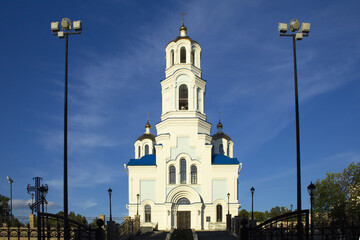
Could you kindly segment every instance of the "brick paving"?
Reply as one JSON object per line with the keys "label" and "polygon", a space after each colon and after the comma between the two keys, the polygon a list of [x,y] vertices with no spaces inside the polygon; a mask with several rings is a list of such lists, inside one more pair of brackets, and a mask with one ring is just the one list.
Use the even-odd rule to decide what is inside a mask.
{"label": "brick paving", "polygon": [[237,240],[237,238],[236,237],[231,235],[226,231],[198,231],[196,232],[198,236],[198,240]]}

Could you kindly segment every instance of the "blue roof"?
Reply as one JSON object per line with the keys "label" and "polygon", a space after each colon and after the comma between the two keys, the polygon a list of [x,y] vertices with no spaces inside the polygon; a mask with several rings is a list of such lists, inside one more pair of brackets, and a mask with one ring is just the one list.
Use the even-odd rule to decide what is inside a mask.
{"label": "blue roof", "polygon": [[239,164],[239,160],[238,162],[237,158],[230,158],[225,155],[221,154],[217,154],[213,156],[213,159],[212,164],[215,165],[235,165]]}
{"label": "blue roof", "polygon": [[156,155],[145,155],[139,159],[130,159],[130,160],[127,165],[130,166],[145,166],[156,165]]}

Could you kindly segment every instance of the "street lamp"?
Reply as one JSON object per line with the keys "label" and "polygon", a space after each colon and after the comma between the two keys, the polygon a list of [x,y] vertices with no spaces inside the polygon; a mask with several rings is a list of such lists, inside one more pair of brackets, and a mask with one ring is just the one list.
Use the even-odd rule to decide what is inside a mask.
{"label": "street lamp", "polygon": [[65,37],[66,41],[65,46],[65,93],[64,116],[64,220],[65,218],[64,225],[64,240],[68,240],[70,236],[69,234],[68,217],[68,185],[67,162],[67,128],[68,96],[68,36],[75,34],[80,34],[82,30],[82,23],[80,20],[71,22],[68,18],[63,18],[61,22],[61,30],[59,22],[51,22],[51,30],[53,34],[58,36],[61,39]]}
{"label": "street lamp", "polygon": [[[32,204],[33,206],[34,202],[34,200],[33,202],[34,198],[34,194],[32,193],[31,192]],[[32,215],[33,213],[33,208],[31,209],[32,211]]]}
{"label": "street lamp", "polygon": [[11,202],[10,213],[11,213],[10,217],[12,217],[12,185],[14,181],[8,176],[7,175],[7,179],[10,185],[10,204]]}
{"label": "street lamp", "polygon": [[110,202],[110,221],[112,221],[112,216],[111,201],[112,189],[110,188],[109,187],[108,191]]}
{"label": "street lamp", "polygon": [[253,221],[253,197],[255,189],[253,187],[249,190],[251,191],[252,199],[252,208],[251,221]]}
{"label": "street lamp", "polygon": [[138,193],[137,195],[137,216],[138,214],[139,200],[140,195]]}
{"label": "street lamp", "polygon": [[227,193],[228,201],[228,216],[230,214],[229,211],[229,201],[230,193]]}
{"label": "street lamp", "polygon": [[286,23],[279,23],[278,29],[280,36],[292,37],[293,41],[293,47],[294,69],[294,74],[295,96],[295,100],[296,134],[296,139],[297,161],[297,208],[298,214],[297,219],[298,235],[299,239],[302,239],[301,228],[301,181],[300,158],[300,148],[299,125],[299,117],[298,94],[297,74],[296,53],[296,40],[302,40],[303,37],[308,37],[310,30],[310,23],[302,23],[301,28],[298,19],[294,19],[290,21],[289,26],[291,33],[287,34],[288,29]]}
{"label": "street lamp", "polygon": [[315,190],[316,186],[312,183],[312,180],[310,184],[307,188],[310,196],[310,202],[311,207],[310,209],[311,221],[310,225],[311,223],[311,239],[313,239],[313,197]]}
{"label": "street lamp", "polygon": [[293,204],[290,205],[291,211],[292,213],[293,205]]}

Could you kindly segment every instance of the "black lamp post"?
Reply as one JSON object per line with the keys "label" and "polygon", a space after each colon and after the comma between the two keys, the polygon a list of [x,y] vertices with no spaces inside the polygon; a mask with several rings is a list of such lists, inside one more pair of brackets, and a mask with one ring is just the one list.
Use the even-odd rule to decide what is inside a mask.
{"label": "black lamp post", "polygon": [[10,185],[10,217],[12,217],[12,185],[14,181],[8,176],[7,175],[7,179]]}
{"label": "black lamp post", "polygon": [[137,195],[137,215],[139,215],[138,212],[139,203],[139,199],[140,195],[138,193]]}
{"label": "black lamp post", "polygon": [[294,74],[295,96],[295,100],[296,134],[296,141],[297,163],[297,208],[298,214],[297,216],[298,238],[302,240],[301,218],[301,181],[300,158],[300,148],[299,125],[299,117],[298,94],[297,72],[296,55],[296,40],[302,40],[303,37],[308,37],[310,30],[310,23],[302,23],[301,28],[300,27],[300,22],[296,19],[292,19],[289,24],[289,29],[293,33],[287,34],[288,29],[287,24],[283,23],[279,23],[278,29],[281,36],[292,37],[293,41],[293,47],[294,69]]}
{"label": "black lamp post", "polygon": [[112,214],[111,201],[112,189],[110,188],[109,187],[108,191],[110,203],[110,221],[112,221]]}
{"label": "black lamp post", "polygon": [[290,205],[291,211],[292,213],[293,205],[293,204]]}
{"label": "black lamp post", "polygon": [[311,223],[310,222],[311,226],[311,239],[313,239],[313,197],[315,190],[316,186],[311,182],[309,186],[307,187],[309,195],[310,195],[310,204],[311,208],[310,206]]}
{"label": "black lamp post", "polygon": [[251,191],[252,199],[252,208],[251,213],[252,211],[251,217],[251,221],[253,221],[253,197],[255,189],[253,187],[249,190]]}
{"label": "black lamp post", "polygon": [[65,37],[66,41],[65,46],[65,92],[64,115],[64,239],[69,240],[70,236],[68,222],[68,182],[67,159],[68,155],[67,146],[67,125],[68,119],[67,121],[68,109],[68,36],[75,34],[80,34],[82,30],[82,24],[80,20],[71,22],[69,18],[63,18],[61,22],[61,30],[59,22],[51,22],[51,28],[53,35],[57,35],[61,39]]}
{"label": "black lamp post", "polygon": [[227,194],[228,200],[228,216],[230,214],[229,211],[229,201],[230,193]]}

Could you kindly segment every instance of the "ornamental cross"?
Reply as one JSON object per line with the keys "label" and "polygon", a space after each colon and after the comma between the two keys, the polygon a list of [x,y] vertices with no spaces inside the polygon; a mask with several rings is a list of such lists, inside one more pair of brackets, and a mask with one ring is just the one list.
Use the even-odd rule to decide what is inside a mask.
{"label": "ornamental cross", "polygon": [[187,15],[183,12],[182,14],[181,12],[182,18],[182,25],[184,25],[184,16]]}

